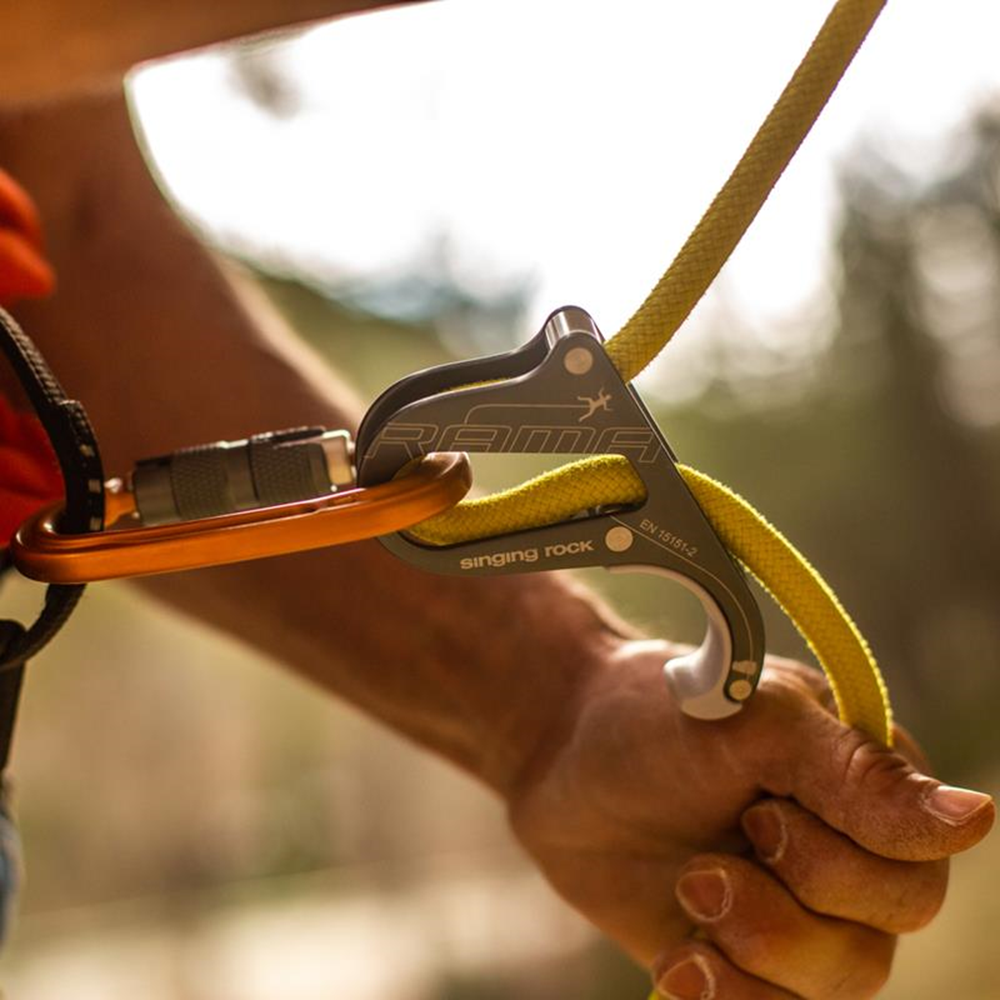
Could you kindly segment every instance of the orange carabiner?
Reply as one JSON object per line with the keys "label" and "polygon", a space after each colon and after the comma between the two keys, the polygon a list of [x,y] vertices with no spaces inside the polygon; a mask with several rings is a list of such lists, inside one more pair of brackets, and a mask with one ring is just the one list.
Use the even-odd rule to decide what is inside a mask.
{"label": "orange carabiner", "polygon": [[[457,504],[471,488],[471,469],[466,455],[459,453],[436,453],[421,459],[403,476],[372,488],[349,488],[317,498],[155,526],[114,528],[87,534],[64,535],[56,528],[62,504],[46,507],[21,525],[11,543],[12,561],[25,576],[44,582],[69,584],[178,571],[336,545],[400,531]],[[130,504],[118,486],[106,485],[109,510],[126,513]]]}

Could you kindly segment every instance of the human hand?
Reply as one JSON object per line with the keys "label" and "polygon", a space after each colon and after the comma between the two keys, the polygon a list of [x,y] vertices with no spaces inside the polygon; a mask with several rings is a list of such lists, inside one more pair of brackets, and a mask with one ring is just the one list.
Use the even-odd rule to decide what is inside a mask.
{"label": "human hand", "polygon": [[874,996],[887,979],[897,934],[918,929],[933,917],[945,896],[948,857],[982,840],[995,820],[990,797],[948,788],[926,775],[926,764],[911,738],[897,730],[897,751],[887,750],[836,720],[828,687],[819,671],[771,657],[752,703],[731,719],[708,723],[683,716],[664,683],[661,666],[672,650],[660,642],[619,644],[587,677],[508,799],[512,828],[558,892],[640,961],[651,966],[657,987],[664,996],[705,1000],[853,1000]]}

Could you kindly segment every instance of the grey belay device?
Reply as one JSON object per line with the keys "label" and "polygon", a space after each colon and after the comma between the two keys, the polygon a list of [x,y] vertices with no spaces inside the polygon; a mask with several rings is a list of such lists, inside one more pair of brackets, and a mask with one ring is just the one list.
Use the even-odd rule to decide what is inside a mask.
{"label": "grey belay device", "polygon": [[592,319],[583,309],[569,306],[553,313],[530,343],[507,354],[441,366],[403,379],[384,392],[368,411],[357,439],[358,481],[363,487],[388,481],[414,459],[433,451],[536,454],[625,455],[646,486],[647,498],[638,508],[590,511],[556,524],[444,547],[427,546],[402,533],[380,539],[392,553],[428,571],[469,576],[600,566],[616,571],[650,573],[674,579],[699,596],[709,622],[702,645],[693,653],[667,661],[665,673],[684,711],[693,718],[716,719],[735,714],[755,690],[764,657],[764,632],[759,609],[739,568],[735,565],[675,467],[675,457],[635,390],[623,381],[603,347],[603,338]]}

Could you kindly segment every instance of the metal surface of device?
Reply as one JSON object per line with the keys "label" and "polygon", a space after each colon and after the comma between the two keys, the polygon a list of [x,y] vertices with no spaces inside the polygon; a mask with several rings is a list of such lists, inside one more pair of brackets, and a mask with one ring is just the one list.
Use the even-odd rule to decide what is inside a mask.
{"label": "metal surface of device", "polygon": [[358,482],[365,487],[388,481],[412,461],[430,452],[455,451],[501,454],[617,454],[627,457],[645,485],[647,499],[635,509],[593,511],[557,524],[444,547],[424,545],[401,533],[381,539],[389,550],[417,566],[434,572],[469,576],[599,566],[618,572],[646,572],[674,579],[699,597],[709,623],[702,645],[692,654],[668,661],[665,672],[686,713],[705,720],[733,715],[753,692],[760,675],[764,652],[764,632],[759,610],[742,573],[729,556],[678,472],[672,451],[635,391],[623,381],[603,349],[603,338],[588,313],[569,306],[552,314],[538,335],[522,348],[504,355],[443,366],[408,377],[387,390],[372,406],[359,432],[357,444]]}

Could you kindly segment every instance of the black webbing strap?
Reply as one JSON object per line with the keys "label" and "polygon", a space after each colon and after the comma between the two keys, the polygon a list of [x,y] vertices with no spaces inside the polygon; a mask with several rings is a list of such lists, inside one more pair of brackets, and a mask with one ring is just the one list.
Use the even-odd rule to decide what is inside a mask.
{"label": "black webbing strap", "polygon": [[[96,440],[87,415],[79,402],[69,399],[36,347],[4,310],[0,309],[0,347],[26,393],[52,445],[61,469],[66,491],[65,509],[60,527],[69,534],[102,530],[104,521],[103,469]],[[43,609],[35,621],[27,628],[15,621],[0,619],[0,772],[5,768],[9,754],[21,683],[26,662],[50,641],[68,619],[84,589],[82,585],[51,585],[47,587]]]}

